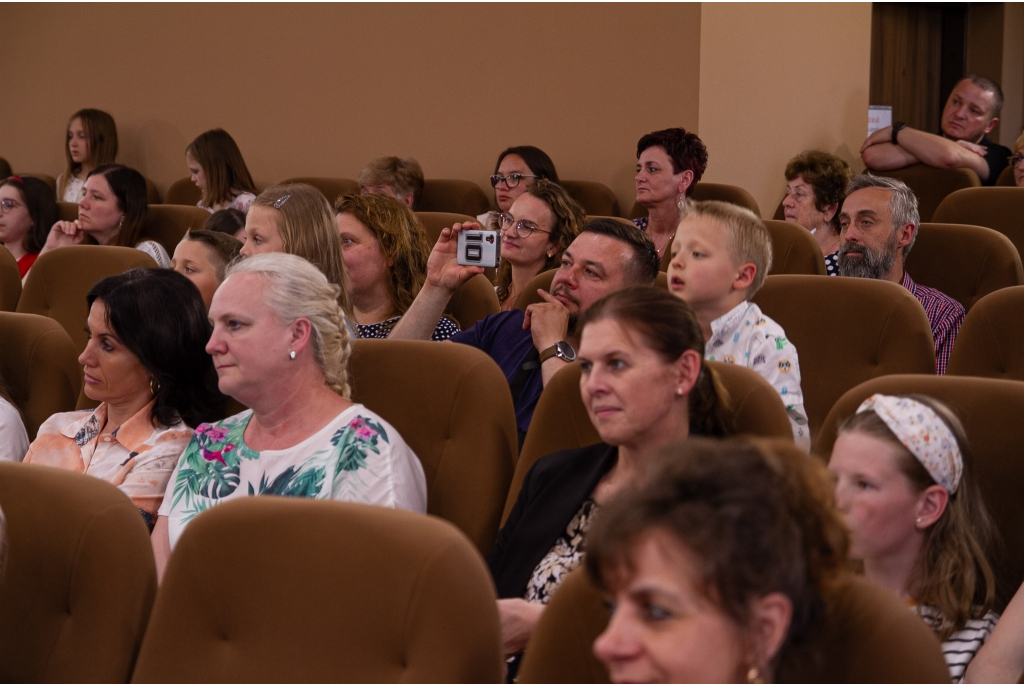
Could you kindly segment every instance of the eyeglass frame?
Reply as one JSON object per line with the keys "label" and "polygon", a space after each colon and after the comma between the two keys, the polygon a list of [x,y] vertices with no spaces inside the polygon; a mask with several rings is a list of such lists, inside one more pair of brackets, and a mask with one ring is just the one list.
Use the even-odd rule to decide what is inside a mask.
{"label": "eyeglass frame", "polygon": [[[511,229],[517,238],[526,239],[535,232],[551,235],[552,231],[546,231],[536,227],[525,220],[520,220],[516,221],[512,215],[502,211],[498,216],[500,224],[500,232],[504,232]],[[522,231],[523,228],[527,229],[524,235]]]}
{"label": "eyeglass frame", "polygon": [[[524,178],[538,179],[542,177],[536,175],[522,174],[514,171],[513,173],[503,176],[496,174],[489,177],[492,187],[496,188],[499,183],[504,182],[509,189],[516,188]],[[514,179],[512,178],[517,177],[514,183],[510,183],[510,179]]]}
{"label": "eyeglass frame", "polygon": [[1008,160],[1010,168],[1014,167],[1021,162],[1024,158],[1024,151],[1013,154]]}
{"label": "eyeglass frame", "polygon": [[18,202],[10,198],[5,198],[0,201],[0,214],[6,214],[16,208],[23,205],[23,203]]}

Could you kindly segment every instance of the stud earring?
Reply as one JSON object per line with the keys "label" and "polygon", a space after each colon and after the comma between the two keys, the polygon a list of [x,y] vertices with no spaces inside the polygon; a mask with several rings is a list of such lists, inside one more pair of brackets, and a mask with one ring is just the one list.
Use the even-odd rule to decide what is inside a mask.
{"label": "stud earring", "polygon": [[677,388],[676,393],[677,396],[683,396],[684,392],[682,388]]}
{"label": "stud earring", "polygon": [[922,519],[921,517],[917,517],[915,520],[915,522],[918,526],[919,525],[922,523]]}
{"label": "stud earring", "polygon": [[292,349],[289,353],[289,359],[291,360],[295,360],[296,358],[296,352],[293,350]]}
{"label": "stud earring", "polygon": [[747,673],[747,683],[763,683],[764,681],[757,667],[751,667]]}
{"label": "stud earring", "polygon": [[120,218],[118,226],[119,230],[123,228],[124,219],[124,215],[123,214],[121,218]]}

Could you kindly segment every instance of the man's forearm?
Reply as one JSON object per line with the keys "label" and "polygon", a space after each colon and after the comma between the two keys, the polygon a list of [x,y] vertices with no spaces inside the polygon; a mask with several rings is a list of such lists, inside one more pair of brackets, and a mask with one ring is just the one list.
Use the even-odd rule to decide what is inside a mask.
{"label": "man's forearm", "polygon": [[885,171],[903,168],[921,162],[918,158],[900,146],[889,143],[882,143],[865,148],[861,156],[867,168],[872,170]]}
{"label": "man's forearm", "polygon": [[409,308],[392,330],[388,338],[403,340],[430,340],[442,314],[453,293],[444,288],[424,284],[419,293]]}
{"label": "man's forearm", "polygon": [[969,168],[975,171],[982,179],[986,179],[988,175],[988,165],[983,157],[963,147],[952,140],[929,133],[910,128],[905,128],[899,132],[897,139],[900,147],[923,163],[933,167],[946,169],[961,168]]}

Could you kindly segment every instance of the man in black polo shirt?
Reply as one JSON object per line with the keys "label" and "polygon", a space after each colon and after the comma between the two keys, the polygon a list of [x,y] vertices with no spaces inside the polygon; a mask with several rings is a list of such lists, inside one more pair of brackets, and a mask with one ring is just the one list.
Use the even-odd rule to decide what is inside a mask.
{"label": "man in black polo shirt", "polygon": [[911,128],[900,122],[876,131],[866,139],[861,149],[862,158],[868,170],[889,171],[920,163],[939,168],[969,168],[976,172],[983,185],[994,185],[1000,174],[1007,166],[1011,151],[989,139],[987,135],[997,123],[1003,102],[1003,95],[999,86],[985,76],[971,75],[958,82],[952,91],[943,111],[941,125],[942,135],[936,135]]}

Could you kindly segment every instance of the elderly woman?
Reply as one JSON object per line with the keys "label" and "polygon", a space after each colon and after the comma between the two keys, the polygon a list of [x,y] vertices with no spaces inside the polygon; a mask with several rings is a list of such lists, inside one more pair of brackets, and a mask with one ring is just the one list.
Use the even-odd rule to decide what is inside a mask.
{"label": "elderly woman", "polygon": [[228,499],[267,494],[351,501],[419,512],[426,511],[426,482],[419,460],[395,429],[377,414],[351,400],[347,372],[350,343],[336,285],[306,261],[290,254],[268,254],[242,260],[228,268],[228,277],[215,294],[209,314],[215,328],[207,346],[218,372],[220,390],[251,409],[216,423],[199,426],[170,481],[152,541],[161,577],[171,550],[188,524],[199,513]]}
{"label": "elderly woman", "polygon": [[496,211],[492,210],[477,216],[477,221],[487,230],[500,230],[500,214],[509,211],[514,201],[526,191],[535,181],[543,179],[559,184],[559,179],[553,163],[549,156],[536,146],[512,146],[499,154],[494,173],[489,180],[495,192]]}
{"label": "elderly woman", "polygon": [[723,435],[730,431],[711,372],[703,371],[703,334],[689,306],[666,291],[648,287],[632,287],[612,293],[593,304],[580,318],[581,340],[577,358],[581,365],[581,398],[603,442],[588,447],[554,453],[539,459],[526,476],[517,500],[487,560],[497,588],[506,656],[521,652],[548,602],[564,576],[583,560],[583,540],[595,511],[625,486],[634,482],[660,447],[690,434]]}
{"label": "elderly woman", "polygon": [[838,276],[838,251],[841,244],[838,212],[845,198],[846,187],[852,177],[852,172],[848,164],[840,158],[823,151],[813,150],[798,155],[788,162],[785,172],[787,183],[785,197],[782,202],[786,221],[794,222],[809,230],[816,240],[824,256],[828,275]]}
{"label": "elderly woman", "polygon": [[[343,195],[335,204],[336,219],[342,245],[342,253],[358,338],[386,338],[411,304],[424,281],[429,249],[424,231],[407,205],[385,194]],[[450,318],[441,316],[431,338],[436,341],[446,340],[460,330],[458,324]]]}
{"label": "elderly woman", "polygon": [[[180,274],[164,269],[138,269],[102,279],[88,293],[89,316],[86,324],[90,339],[78,361],[84,366],[85,396],[100,403],[96,409],[61,413],[48,418],[41,426],[23,461],[68,469],[107,480],[127,494],[152,528],[173,468],[194,433],[190,427],[216,416],[225,400],[216,389],[214,366],[203,348],[211,329],[198,289]],[[154,316],[151,304],[160,302],[160,316]]]}
{"label": "elderly woman", "polygon": [[59,217],[58,209],[53,191],[47,183],[37,178],[11,176],[0,181],[0,244],[7,248],[17,261],[20,274],[23,280],[45,244],[50,230]]}
{"label": "elderly woman", "polygon": [[54,224],[41,254],[58,247],[82,243],[88,237],[97,244],[133,247],[149,254],[161,268],[170,267],[170,259],[165,249],[156,241],[139,239],[147,210],[147,194],[145,180],[138,171],[122,165],[112,164],[98,167],[91,171],[85,181],[84,194],[79,202],[78,218],[73,221],[59,221]]}
{"label": "elderly woman", "polygon": [[193,282],[199,290],[208,310],[214,293],[224,279],[226,266],[239,255],[242,243],[225,233],[206,230],[188,231],[176,248],[169,267],[180,273]]}

